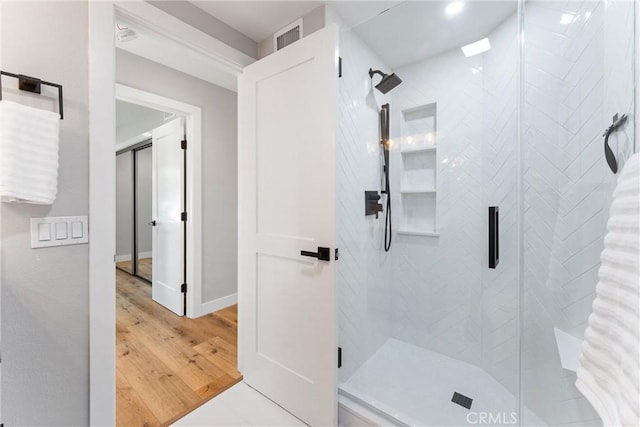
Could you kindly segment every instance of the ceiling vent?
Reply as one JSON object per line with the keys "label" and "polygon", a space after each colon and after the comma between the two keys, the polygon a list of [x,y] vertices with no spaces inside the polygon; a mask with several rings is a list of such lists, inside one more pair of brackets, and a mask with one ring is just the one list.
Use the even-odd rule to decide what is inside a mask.
{"label": "ceiling vent", "polygon": [[297,41],[302,37],[303,25],[303,19],[301,18],[296,21],[288,25],[274,34],[274,50],[276,51],[280,50],[289,45]]}

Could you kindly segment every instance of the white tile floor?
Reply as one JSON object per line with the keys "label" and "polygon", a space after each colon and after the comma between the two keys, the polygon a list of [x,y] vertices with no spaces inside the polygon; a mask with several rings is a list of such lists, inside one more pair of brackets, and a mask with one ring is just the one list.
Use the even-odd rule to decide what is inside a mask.
{"label": "white tile floor", "polygon": [[286,411],[244,383],[240,382],[176,422],[173,426],[196,426],[200,427],[219,426],[302,426],[306,425]]}
{"label": "white tile floor", "polygon": [[[473,399],[471,410],[475,412],[506,413],[508,421],[512,412],[517,410],[514,396],[505,388],[484,371],[474,366],[416,346],[394,339],[389,339],[347,382],[340,385],[342,391],[362,401],[391,415],[402,422],[411,425],[446,426],[464,426],[470,424],[466,418],[470,411],[450,401],[455,390]],[[531,425],[546,425],[527,409],[526,416],[527,422],[538,421]]]}

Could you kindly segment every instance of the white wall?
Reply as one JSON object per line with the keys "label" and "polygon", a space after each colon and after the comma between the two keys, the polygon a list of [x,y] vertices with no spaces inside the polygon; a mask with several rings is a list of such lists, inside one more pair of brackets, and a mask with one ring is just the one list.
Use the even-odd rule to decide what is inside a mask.
{"label": "white wall", "polygon": [[203,237],[202,257],[203,261],[202,272],[203,303],[237,293],[237,97],[235,93],[129,53],[117,49],[117,82],[122,84],[200,107],[202,111],[202,228]]}
{"label": "white wall", "polygon": [[343,76],[339,82],[340,95],[339,100],[338,127],[336,138],[337,167],[336,188],[337,200],[337,240],[341,258],[337,265],[337,280],[339,315],[339,344],[342,348],[342,367],[339,371],[339,381],[344,381],[386,341],[390,335],[391,306],[390,255],[384,252],[384,213],[378,218],[364,215],[364,190],[381,190],[380,150],[378,124],[378,107],[390,99],[373,90],[368,73],[369,67],[389,69],[353,32],[340,33],[340,54],[343,58]]}
{"label": "white wall", "polygon": [[[395,235],[392,249],[393,259],[392,288],[392,335],[396,338],[477,365],[481,362],[481,312],[479,303],[482,295],[481,273],[486,266],[483,247],[483,236],[486,231],[482,193],[482,116],[483,76],[472,71],[482,65],[482,57],[465,58],[460,50],[454,50],[432,58],[394,70],[404,82],[392,92],[392,120],[398,122],[404,110],[437,102],[437,184],[436,204],[439,238],[418,236]],[[399,195],[401,156],[396,149],[392,156],[392,186],[396,228],[402,221],[398,216],[403,196]],[[395,148],[400,148],[402,140],[398,124],[392,137],[396,141]]]}
{"label": "white wall", "polygon": [[254,58],[257,58],[257,43],[248,37],[217,18],[204,12],[191,2],[163,0],[159,1],[145,1],[173,16],[236,49]]}
{"label": "white wall", "polygon": [[[34,76],[64,85],[65,118],[61,121],[60,140],[58,194],[54,205],[2,204],[1,234],[2,238],[2,403],[3,424],[8,425],[89,425],[89,329],[88,244],[31,250],[29,218],[47,216],[88,215],[88,89],[87,2],[0,2],[2,10],[1,35],[3,70]],[[16,82],[3,76],[3,98],[16,100]],[[33,103],[48,109],[57,109],[56,92],[51,98],[29,97]],[[30,102],[19,94],[20,102]]]}

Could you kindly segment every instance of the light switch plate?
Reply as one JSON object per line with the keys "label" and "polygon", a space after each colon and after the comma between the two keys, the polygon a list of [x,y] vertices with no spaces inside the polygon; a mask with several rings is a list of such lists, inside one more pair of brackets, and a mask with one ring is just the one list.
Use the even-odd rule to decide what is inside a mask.
{"label": "light switch plate", "polygon": [[88,216],[70,216],[68,217],[55,217],[31,218],[31,248],[38,248],[69,245],[82,244],[88,243]]}

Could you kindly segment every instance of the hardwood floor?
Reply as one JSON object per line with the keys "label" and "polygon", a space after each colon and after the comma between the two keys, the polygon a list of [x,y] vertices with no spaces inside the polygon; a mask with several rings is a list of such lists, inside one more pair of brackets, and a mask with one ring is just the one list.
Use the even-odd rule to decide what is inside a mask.
{"label": "hardwood floor", "polygon": [[[138,260],[138,265],[137,274],[142,277],[152,282],[152,258],[142,258]],[[123,261],[115,264],[120,269],[132,274],[133,272],[132,265],[132,261]]]}
{"label": "hardwood floor", "polygon": [[122,262],[117,262],[116,265],[117,268],[123,270],[128,273],[132,274],[133,270],[132,269],[132,261],[120,261]]}
{"label": "hardwood floor", "polygon": [[151,299],[151,285],[120,270],[116,270],[116,422],[118,426],[164,426],[173,422],[241,380],[241,376],[237,369],[237,305],[197,319],[191,319],[177,316]]}

